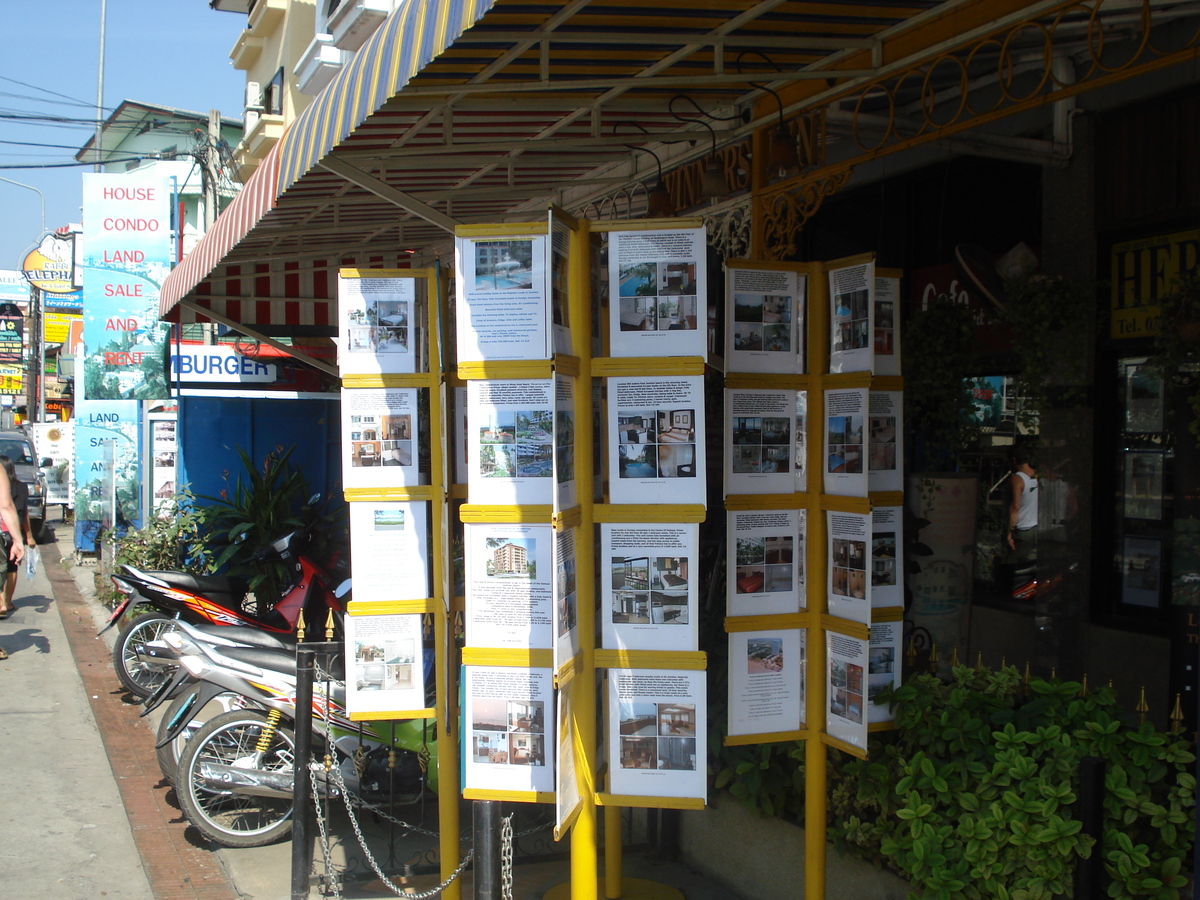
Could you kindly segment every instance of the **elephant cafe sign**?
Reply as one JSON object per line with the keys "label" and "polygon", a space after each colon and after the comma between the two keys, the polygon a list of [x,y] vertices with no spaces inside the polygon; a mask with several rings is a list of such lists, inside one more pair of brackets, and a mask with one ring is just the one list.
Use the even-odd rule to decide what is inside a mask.
{"label": "elephant cafe sign", "polygon": [[1196,274],[1200,263],[1200,228],[1114,244],[1111,252],[1110,271],[1112,288],[1111,305],[1111,337],[1116,339],[1152,336],[1158,331],[1161,311],[1160,298],[1172,290],[1174,280],[1181,275]]}

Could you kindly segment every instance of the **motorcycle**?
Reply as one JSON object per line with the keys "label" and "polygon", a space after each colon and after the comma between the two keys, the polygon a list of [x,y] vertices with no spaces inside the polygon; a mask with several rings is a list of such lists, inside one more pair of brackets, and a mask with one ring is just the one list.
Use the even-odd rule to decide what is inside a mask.
{"label": "motorcycle", "polygon": [[[207,645],[183,628],[163,635],[161,642],[179,656],[176,680],[207,684],[190,701],[185,690],[179,709],[163,718],[169,723],[160,729],[159,748],[169,746],[191,723],[191,711],[200,707],[207,692],[235,694],[237,707],[217,715],[195,729],[179,757],[175,777],[176,792],[187,819],[208,838],[225,847],[259,847],[285,838],[291,831],[295,753],[296,677],[294,656],[286,651],[249,647]],[[316,684],[309,714],[313,717],[314,760],[326,756],[328,763],[314,765],[313,787],[324,796],[344,791],[367,802],[401,804],[420,802],[425,784],[437,791],[436,768],[427,768],[436,744],[428,738],[426,720],[407,720],[398,724],[352,722],[345,709],[345,685],[331,674]]]}
{"label": "motorcycle", "polygon": [[276,560],[290,564],[292,578],[276,604],[261,617],[247,609],[249,587],[246,580],[236,576],[202,575],[165,571],[143,571],[125,563],[110,579],[122,597],[101,634],[120,622],[130,608],[149,607],[122,627],[112,651],[112,662],[122,686],[134,695],[145,699],[169,677],[170,667],[138,654],[142,645],[159,637],[176,620],[219,626],[239,626],[294,642],[297,622],[303,613],[308,636],[324,629],[329,612],[334,613],[334,628],[337,633],[344,608],[343,596],[348,590],[348,579],[338,584],[333,572],[319,565],[303,552],[311,537],[312,525],[287,533],[254,556],[263,566]]}

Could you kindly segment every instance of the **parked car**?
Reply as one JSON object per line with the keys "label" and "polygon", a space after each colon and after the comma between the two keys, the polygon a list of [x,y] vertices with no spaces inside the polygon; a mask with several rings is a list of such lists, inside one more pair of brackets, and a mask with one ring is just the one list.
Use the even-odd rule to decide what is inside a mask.
{"label": "parked car", "polygon": [[13,461],[18,479],[29,488],[28,511],[31,528],[35,537],[39,536],[45,521],[45,511],[46,484],[44,473],[40,471],[39,465],[48,467],[53,465],[53,461],[48,458],[40,461],[36,458],[32,443],[25,434],[18,432],[0,432],[0,455],[6,455]]}

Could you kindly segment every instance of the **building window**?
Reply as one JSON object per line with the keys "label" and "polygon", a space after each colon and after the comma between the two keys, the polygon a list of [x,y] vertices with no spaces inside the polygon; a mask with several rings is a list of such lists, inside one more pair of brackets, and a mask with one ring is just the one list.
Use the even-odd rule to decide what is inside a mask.
{"label": "building window", "polygon": [[282,66],[276,73],[271,80],[264,88],[261,97],[260,104],[263,108],[263,113],[269,115],[283,115],[283,99],[284,71]]}

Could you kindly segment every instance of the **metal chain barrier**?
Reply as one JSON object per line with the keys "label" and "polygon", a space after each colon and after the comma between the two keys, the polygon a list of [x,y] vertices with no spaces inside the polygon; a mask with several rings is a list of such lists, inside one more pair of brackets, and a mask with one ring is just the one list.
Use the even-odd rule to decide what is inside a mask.
{"label": "metal chain barrier", "polygon": [[[473,850],[469,850],[452,874],[440,884],[424,892],[412,893],[406,887],[397,885],[387,878],[379,864],[371,853],[354,812],[355,803],[345,785],[339,768],[333,767],[329,771],[342,799],[357,840],[370,866],[383,883],[396,895],[409,900],[428,900],[438,895],[463,873],[473,857]],[[383,814],[389,820],[404,827],[429,835],[437,837],[437,833],[418,828]],[[377,812],[373,806],[359,800],[359,805]],[[313,763],[313,767],[325,772],[323,764]],[[322,839],[327,843],[322,823]],[[505,900],[511,900],[510,892]],[[328,860],[328,852],[326,848],[326,856]]]}
{"label": "metal chain barrier", "polygon": [[322,805],[322,799],[315,789],[312,796],[316,810],[316,815],[320,836],[320,841],[325,869],[327,883],[331,886],[335,900],[342,900],[340,889],[340,879],[335,872],[330,851],[330,841]]}
{"label": "metal chain barrier", "polygon": [[512,874],[513,864],[513,837],[512,820],[515,813],[511,813],[501,819],[501,845],[500,849],[501,863],[501,894],[502,900],[512,900],[513,896],[512,892],[513,882]]}

